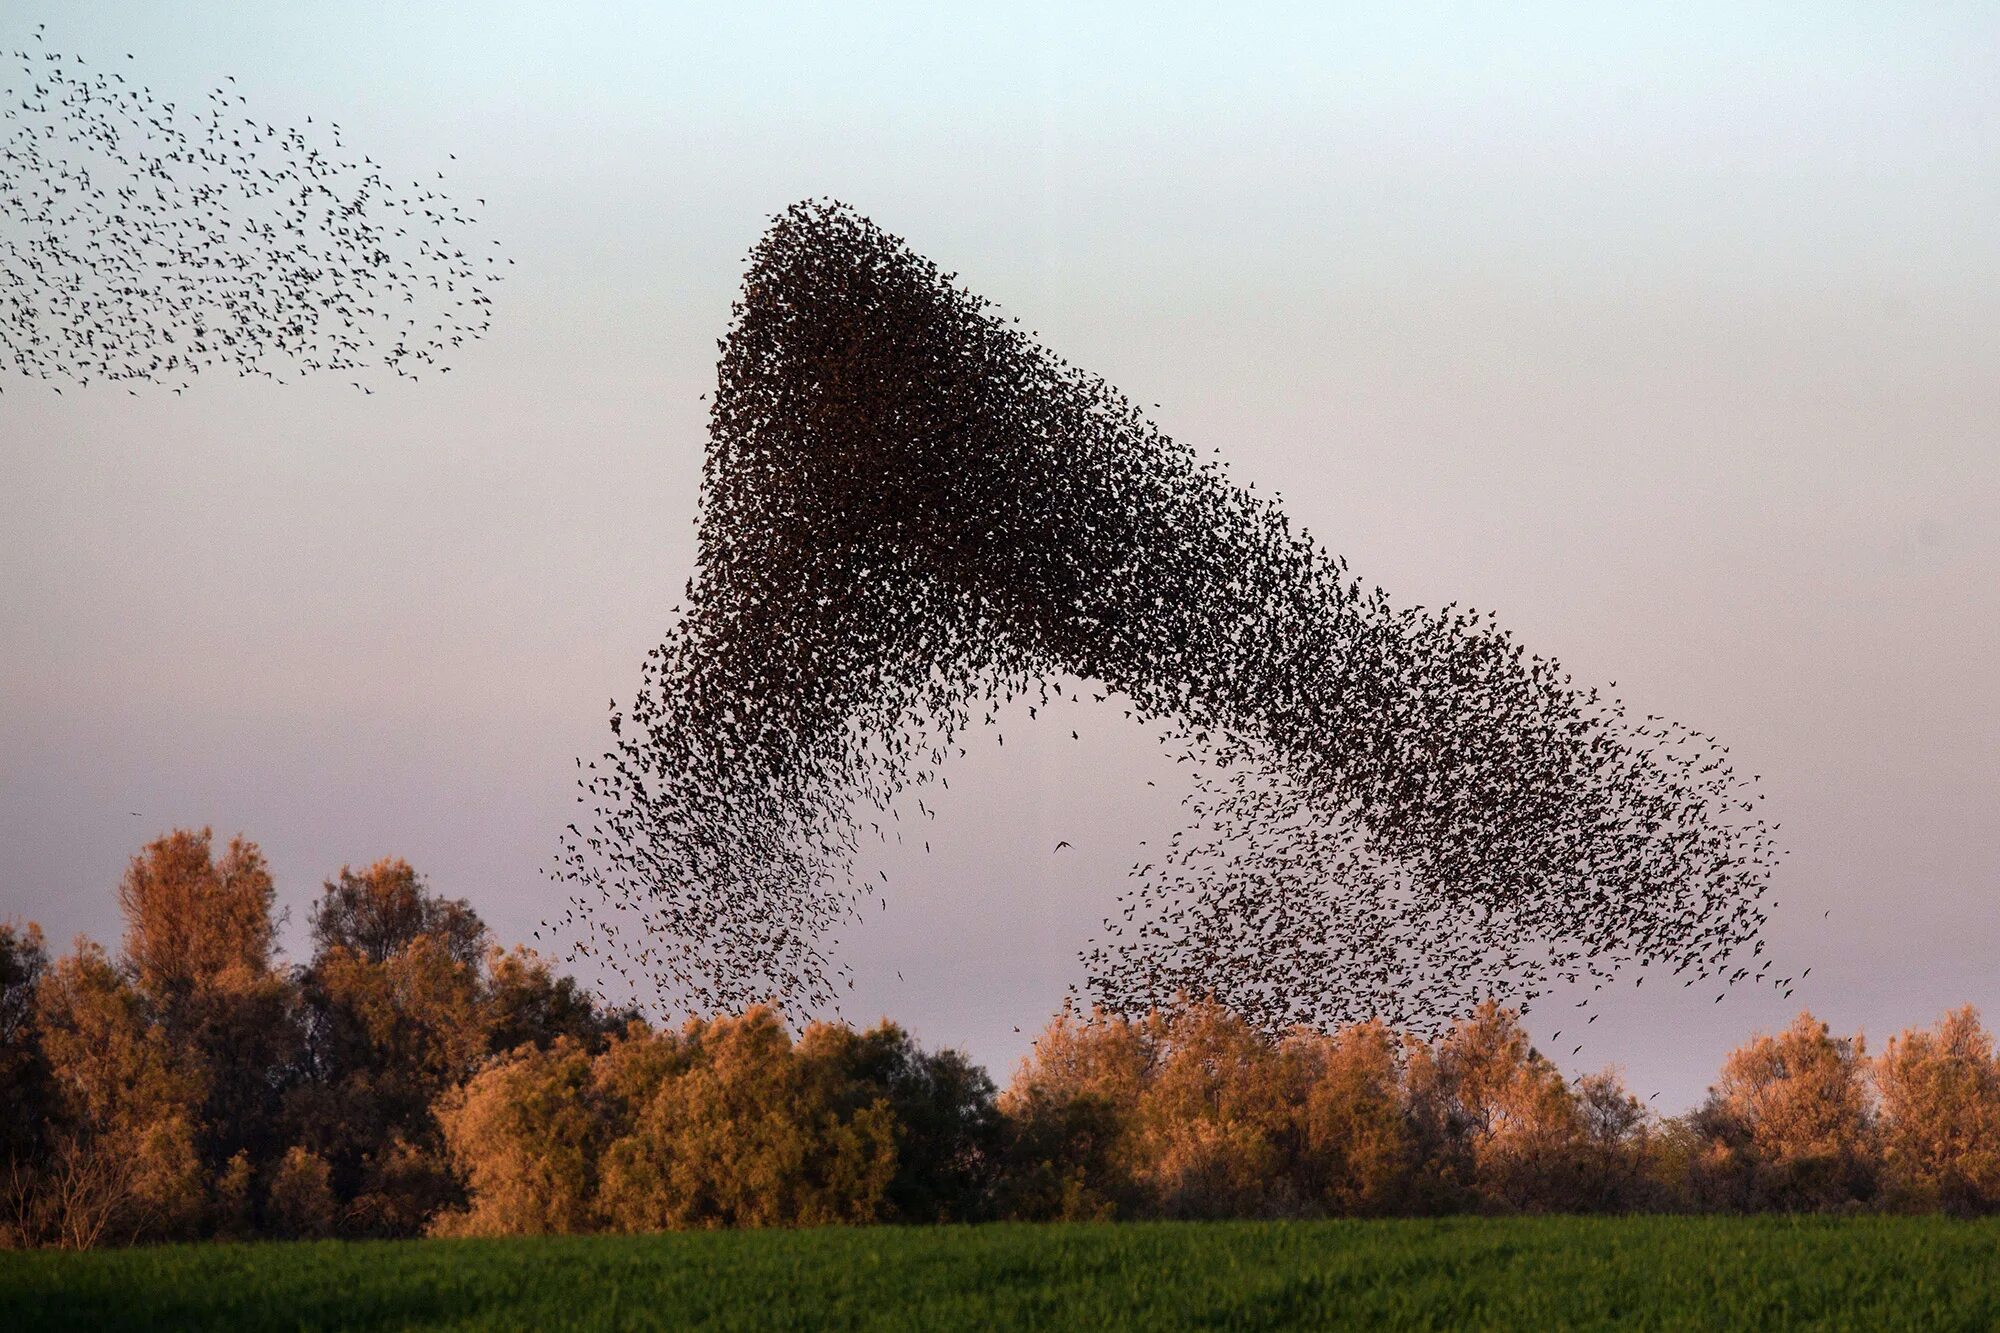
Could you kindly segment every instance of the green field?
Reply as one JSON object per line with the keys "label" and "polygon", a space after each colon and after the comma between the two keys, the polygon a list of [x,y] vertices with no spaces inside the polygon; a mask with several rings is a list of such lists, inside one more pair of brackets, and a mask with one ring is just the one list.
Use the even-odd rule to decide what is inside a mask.
{"label": "green field", "polygon": [[282,1329],[711,1327],[718,1328],[1233,1328],[1346,1326],[1372,1328],[1758,1327],[1991,1329],[2000,1326],[2000,1224],[1893,1218],[1821,1219],[1557,1218],[1308,1223],[1147,1224],[711,1233],[644,1237],[188,1246],[104,1252],[0,1254],[0,1329]]}

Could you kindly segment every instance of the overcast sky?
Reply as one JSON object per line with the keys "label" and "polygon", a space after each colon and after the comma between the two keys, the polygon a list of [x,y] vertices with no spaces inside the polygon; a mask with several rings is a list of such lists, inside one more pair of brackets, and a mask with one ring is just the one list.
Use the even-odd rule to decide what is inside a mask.
{"label": "overcast sky", "polygon": [[[2000,1020],[2000,374],[2000,9],[1988,4],[1608,7],[1212,6],[1010,4],[958,19],[939,5],[800,6],[23,3],[0,18],[0,45],[47,21],[49,43],[191,99],[231,73],[258,117],[339,119],[350,143],[407,178],[446,169],[515,261],[491,334],[449,376],[358,395],[342,376],[283,385],[201,380],[185,394],[46,389],[0,378],[0,912],[115,939],[114,885],[128,856],[169,826],[209,824],[263,844],[295,919],[338,866],[401,854],[514,941],[549,911],[548,865],[572,800],[573,756],[602,751],[606,698],[629,695],[690,567],[705,405],[743,256],[773,212],[807,195],[844,198],[1154,411],[1166,431],[1220,456],[1401,602],[1470,601],[1636,707],[1719,733],[1763,784],[1790,849],[1769,934],[1781,961],[1815,969],[1797,996],[1620,987],[1581,1055],[1554,1051],[1572,1073],[1616,1062],[1664,1110],[1692,1103],[1729,1047],[1807,1004],[1840,1029],[1880,1037],[1970,1000]],[[897,894],[852,944],[862,1003],[1007,1073],[1075,973],[1074,949],[1114,899],[1140,840],[1173,827],[1153,745],[1110,707],[1025,723],[955,768],[929,856],[887,861]]]}

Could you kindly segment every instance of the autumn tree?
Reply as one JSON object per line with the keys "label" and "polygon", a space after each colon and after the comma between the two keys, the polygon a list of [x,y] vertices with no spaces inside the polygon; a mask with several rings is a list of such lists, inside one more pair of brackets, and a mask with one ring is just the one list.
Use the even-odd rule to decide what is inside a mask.
{"label": "autumn tree", "polygon": [[356,1234],[406,1235],[418,1233],[439,1210],[459,1204],[464,1194],[436,1110],[490,1058],[526,1047],[544,1050],[564,1041],[596,1052],[630,1015],[602,1012],[572,978],[560,977],[533,950],[492,948],[483,922],[466,901],[436,894],[408,862],[389,857],[358,871],[346,866],[323,889],[309,916],[313,954],[301,980],[307,1039],[306,1077],[292,1090],[286,1110],[291,1141],[327,1163],[334,1192],[344,1202],[343,1229]]}
{"label": "autumn tree", "polygon": [[52,1087],[36,1018],[37,987],[50,962],[39,926],[8,921],[0,924],[0,1250],[38,1243],[47,1229],[43,1218],[44,1167],[51,1144]]}
{"label": "autumn tree", "polygon": [[742,1226],[809,1225],[880,1220],[896,1163],[893,1116],[884,1098],[858,1107],[840,1080],[805,1044],[795,1045],[774,1012],[759,1006],[738,1017],[691,1021],[674,1040],[680,1066],[651,1086],[634,1086],[629,1132],[613,1142],[605,1154],[600,1195],[608,1222],[621,1230],[650,1230]]}
{"label": "autumn tree", "polygon": [[1895,1205],[1908,1208],[1944,1208],[1956,1213],[1980,1213],[2000,1207],[2000,1065],[1996,1065],[1992,1039],[1971,1005],[1948,1013],[1930,1030],[1912,1029],[1890,1039],[1874,1068],[1881,1106],[1881,1157],[1885,1184]]}
{"label": "autumn tree", "polygon": [[1292,1050],[1280,1049],[1242,1017],[1210,1001],[1184,1005],[1156,1019],[1147,1032],[1154,1050],[1130,1114],[1127,1148],[1137,1176],[1162,1214],[1171,1217],[1217,1217],[1277,1215],[1298,1211],[1294,1109],[1303,1098],[1303,1066]]}
{"label": "autumn tree", "polygon": [[1452,1028],[1426,1057],[1413,1062],[1412,1094],[1419,1122],[1427,1128],[1431,1157],[1490,1206],[1511,1210],[1545,1210],[1563,1207],[1572,1195],[1570,1172],[1585,1131],[1579,1105],[1559,1071],[1533,1047],[1516,1014],[1489,1000]]}
{"label": "autumn tree", "polygon": [[272,970],[275,887],[258,845],[237,836],[217,859],[211,829],[177,829],[147,845],[129,864],[117,893],[125,921],[123,965],[202,1090],[195,1121],[198,1148],[210,1173],[219,1177],[235,1154],[264,1162],[281,1151],[278,1123],[281,1098],[301,1054],[295,990],[289,977]]}
{"label": "autumn tree", "polygon": [[131,860],[117,893],[126,924],[124,956],[141,991],[162,1006],[171,1006],[198,986],[232,969],[261,974],[269,969],[275,926],[271,913],[276,891],[261,853],[254,843],[234,837],[219,862],[213,857],[211,829],[178,829],[151,843]]}
{"label": "autumn tree", "polygon": [[199,1222],[206,1195],[195,1139],[201,1092],[200,1073],[146,1016],[144,999],[98,946],[80,938],[74,952],[47,969],[37,981],[33,1013],[52,1088],[46,1155],[47,1213],[40,1222],[58,1243],[82,1246],[104,1241],[187,1235]]}
{"label": "autumn tree", "polygon": [[560,1038],[548,1048],[524,1043],[440,1100],[438,1118],[452,1162],[467,1184],[468,1207],[439,1215],[431,1230],[444,1235],[531,1235],[584,1233],[602,1225],[598,1196],[599,1162],[616,1131],[621,1107],[599,1082],[590,1052],[570,1038]]}
{"label": "autumn tree", "polygon": [[[36,1079],[46,1083],[46,1111],[35,1119],[39,1168],[33,1190],[45,1222],[65,1244],[193,1233],[206,1227],[247,1224],[253,1151],[271,1149],[279,1091],[296,1047],[288,983],[271,971],[273,885],[259,850],[239,836],[216,858],[211,830],[175,830],[145,846],[127,867],[116,894],[127,927],[119,963],[85,940],[51,968],[39,961],[40,943],[11,932],[0,946],[0,1020],[7,1063],[25,1055],[27,1084],[8,1073],[9,1094],[25,1097]],[[232,1217],[206,1216],[211,1204]],[[19,1038],[32,1028],[33,1051]]]}
{"label": "autumn tree", "polygon": [[379,964],[338,949],[315,959],[305,978],[305,1000],[310,1016],[310,1077],[295,1087],[287,1105],[296,1143],[330,1162],[338,1194],[354,1201],[353,1230],[369,1234],[413,1234],[431,1213],[454,1197],[455,1189],[439,1155],[432,1102],[469,1076],[485,1053],[485,1035],[479,1022],[477,978],[472,969],[454,960],[441,943],[421,936]]}
{"label": "autumn tree", "polygon": [[1759,1036],[1727,1057],[1721,1076],[1696,1123],[1713,1147],[1712,1171],[1733,1172],[1740,1181],[1743,1206],[1795,1210],[1826,1210],[1869,1198],[1873,1191],[1872,1112],[1862,1037],[1834,1038],[1825,1023],[1803,1012],[1782,1033]]}
{"label": "autumn tree", "polygon": [[331,1168],[321,1155],[293,1144],[272,1168],[267,1189],[266,1217],[269,1231],[280,1237],[290,1239],[323,1239],[337,1234],[343,1211],[333,1188]]}
{"label": "autumn tree", "polygon": [[465,900],[436,896],[413,868],[401,858],[384,858],[358,872],[344,865],[336,878],[326,882],[309,918],[316,958],[342,951],[368,964],[384,964],[419,939],[431,941],[450,960],[466,967],[476,967],[488,944],[487,928]]}
{"label": "autumn tree", "polygon": [[344,1228],[357,1234],[414,1235],[434,1212],[458,1199],[458,1187],[444,1157],[432,1103],[471,1074],[488,1050],[479,967],[488,940],[483,924],[464,901],[437,897],[406,862],[387,858],[358,873],[346,867],[326,885],[309,918],[314,953],[301,981],[306,1025],[306,1074],[286,1100],[290,1141],[328,1163],[334,1193],[348,1202]]}
{"label": "autumn tree", "polygon": [[1573,1089],[1581,1122],[1581,1134],[1573,1149],[1576,1158],[1571,1171],[1572,1198],[1564,1207],[1588,1211],[1631,1211],[1655,1206],[1663,1197],[1652,1175],[1654,1122],[1615,1071],[1609,1069],[1577,1079]]}
{"label": "autumn tree", "polygon": [[1302,1183],[1307,1195],[1323,1210],[1340,1215],[1377,1215],[1410,1209],[1416,1204],[1417,1141],[1406,1104],[1407,1094],[1403,1084],[1404,1041],[1380,1022],[1368,1022],[1327,1035],[1299,1034],[1288,1044],[1303,1066],[1304,1096],[1298,1107]]}
{"label": "autumn tree", "polygon": [[527,1043],[543,1049],[564,1038],[593,1050],[601,1049],[610,1037],[622,1031],[636,1013],[631,1010],[614,1011],[601,1008],[573,977],[556,975],[546,959],[527,947],[517,946],[510,950],[488,949],[483,982],[482,1020],[489,1054],[502,1054]]}
{"label": "autumn tree", "polygon": [[887,1108],[895,1131],[895,1171],[884,1190],[883,1213],[886,1220],[931,1223],[975,1220],[986,1212],[997,1163],[1000,1127],[992,1078],[956,1050],[924,1051],[902,1027],[885,1020],[864,1032],[837,1024],[815,1024],[806,1031],[799,1046],[800,1057],[819,1066],[843,1089],[836,1096],[850,1115],[878,1101]]}
{"label": "autumn tree", "polygon": [[1147,1211],[1152,1204],[1137,1170],[1131,1139],[1131,1115],[1154,1059],[1154,1044],[1140,1024],[1101,1011],[1083,1015],[1064,1010],[1043,1030],[1001,1097],[1005,1166],[999,1192],[1001,1213],[1021,1220],[1100,1220]]}

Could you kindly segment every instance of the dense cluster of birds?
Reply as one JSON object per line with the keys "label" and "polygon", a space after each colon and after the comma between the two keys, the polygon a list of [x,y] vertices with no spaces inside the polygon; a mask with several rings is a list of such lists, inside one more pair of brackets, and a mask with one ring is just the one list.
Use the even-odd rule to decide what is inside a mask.
{"label": "dense cluster of birds", "polygon": [[1686,984],[1775,979],[1760,936],[1777,852],[1754,785],[1713,737],[1626,710],[1468,608],[1395,607],[1265,500],[1154,427],[1124,395],[1038,346],[1031,334],[845,205],[815,200],[778,215],[753,252],[720,361],[701,499],[697,574],[629,709],[612,702],[612,749],[579,768],[579,812],[553,869],[570,899],[550,928],[669,1005],[709,1010],[769,999],[805,1011],[835,1010],[854,978],[838,957],[838,929],[885,899],[887,874],[856,869],[864,839],[899,836],[912,798],[919,818],[973,729],[1022,696],[1031,715],[1057,697],[1111,701],[1156,729],[1188,776],[1185,828],[1138,865],[1117,909],[1079,955],[1089,1000],[1122,1013],[1213,997],[1275,1029],[1379,1018],[1424,1031],[1494,994],[1523,1005],[1560,984],[1602,986],[1621,965],[1672,966]]}
{"label": "dense cluster of birds", "polygon": [[163,96],[127,77],[131,55],[107,68],[49,49],[39,27],[26,48],[11,51],[18,77],[0,102],[0,354],[11,369],[48,384],[153,384],[184,391],[199,373],[221,370],[278,380],[314,372],[355,373],[354,388],[369,394],[368,372],[447,373],[454,352],[490,326],[491,288],[507,264],[490,238],[481,246],[474,215],[444,193],[443,177],[400,187],[370,158],[346,148],[338,124],[284,126],[253,114],[232,79],[195,100]]}

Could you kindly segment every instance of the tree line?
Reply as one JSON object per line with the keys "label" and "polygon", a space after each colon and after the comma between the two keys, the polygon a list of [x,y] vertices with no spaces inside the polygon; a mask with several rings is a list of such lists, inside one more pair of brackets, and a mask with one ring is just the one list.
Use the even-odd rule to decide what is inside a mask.
{"label": "tree line", "polygon": [[1513,1012],[1488,1002],[1433,1042],[1373,1024],[1270,1038],[1224,1008],[1195,1002],[1137,1019],[1065,1012],[1050,1023],[1004,1089],[956,1050],[926,1051],[896,1024],[789,1026],[768,1007],[663,1027],[604,1005],[529,949],[501,950],[467,902],[438,895],[401,859],[330,878],[309,912],[309,960],[280,965],[272,879],[259,849],[238,837],[219,852],[206,829],[172,831],[134,856],[117,891],[126,931],[117,956],[85,938],[54,959],[35,925],[0,924],[0,1245],[90,1245],[205,1238],[533,1234],[879,1222],[1418,1215],[1465,1212],[2000,1210],[2000,1061],[1971,1007],[1892,1038],[1877,1056],[1808,1015],[1731,1053],[1703,1104],[1682,1117],[1654,1117],[1610,1071],[1569,1080],[1535,1048]]}

